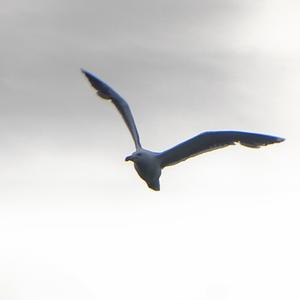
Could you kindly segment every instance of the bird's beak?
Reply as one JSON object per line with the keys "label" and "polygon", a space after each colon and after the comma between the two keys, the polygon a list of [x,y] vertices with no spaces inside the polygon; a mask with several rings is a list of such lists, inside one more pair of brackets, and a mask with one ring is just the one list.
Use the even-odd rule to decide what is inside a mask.
{"label": "bird's beak", "polygon": [[130,155],[129,157],[128,155],[125,159],[125,161],[134,161],[134,156]]}

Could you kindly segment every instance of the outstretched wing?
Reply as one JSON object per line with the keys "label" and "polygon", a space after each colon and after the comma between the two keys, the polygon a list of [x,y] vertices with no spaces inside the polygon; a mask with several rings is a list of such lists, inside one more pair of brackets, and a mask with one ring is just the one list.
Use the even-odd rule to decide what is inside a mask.
{"label": "outstretched wing", "polygon": [[163,152],[158,155],[162,168],[168,166],[176,164],[191,157],[210,151],[214,150],[238,143],[244,146],[254,148],[258,148],[269,144],[278,143],[284,141],[284,139],[278,137],[261,134],[252,133],[235,131],[213,131],[202,133],[170,149]]}
{"label": "outstretched wing", "polygon": [[101,97],[105,99],[111,100],[118,110],[126,124],[131,134],[135,144],[136,149],[140,149],[141,145],[138,132],[130,109],[126,101],[117,93],[105,83],[101,80],[90,73],[82,69],[81,71],[85,74],[91,85],[97,90],[97,94]]}

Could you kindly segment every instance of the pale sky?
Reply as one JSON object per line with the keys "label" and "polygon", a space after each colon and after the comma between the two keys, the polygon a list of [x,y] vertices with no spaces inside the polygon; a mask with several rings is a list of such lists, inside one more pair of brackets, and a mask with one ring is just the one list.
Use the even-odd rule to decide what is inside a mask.
{"label": "pale sky", "polygon": [[[300,299],[300,244],[298,240],[300,225],[299,160],[300,68],[300,2],[291,0],[152,0],[107,1],[59,0],[0,0],[0,56],[0,133],[2,137],[0,163],[0,300],[80,299],[181,300]],[[266,133],[286,138],[286,142],[256,150],[235,146],[199,156],[163,171],[160,192],[151,191],[138,176],[130,163],[125,163],[123,159],[134,151],[134,144],[116,108],[97,97],[79,69],[84,68],[100,76],[127,100],[135,117],[143,146],[154,151],[164,150],[203,131],[232,129]]]}

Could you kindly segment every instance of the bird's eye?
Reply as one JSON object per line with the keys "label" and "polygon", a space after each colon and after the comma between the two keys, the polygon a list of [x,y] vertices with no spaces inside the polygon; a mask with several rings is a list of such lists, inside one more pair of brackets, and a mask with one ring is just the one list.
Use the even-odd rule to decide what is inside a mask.
{"label": "bird's eye", "polygon": [[137,156],[141,156],[141,153],[138,153]]}

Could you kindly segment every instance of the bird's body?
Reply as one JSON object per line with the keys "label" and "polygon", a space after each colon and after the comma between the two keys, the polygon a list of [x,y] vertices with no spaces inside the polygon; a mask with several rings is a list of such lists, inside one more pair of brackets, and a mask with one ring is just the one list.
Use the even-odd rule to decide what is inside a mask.
{"label": "bird's body", "polygon": [[159,180],[161,173],[161,166],[159,158],[157,153],[147,150],[141,148],[125,159],[127,161],[131,160],[134,164],[135,169],[141,178],[146,182],[149,187],[155,190],[160,190],[160,185]]}
{"label": "bird's body", "polygon": [[189,158],[203,153],[239,143],[244,146],[254,148],[284,141],[283,138],[262,134],[237,131],[210,131],[202,133],[165,151],[157,153],[144,149],[141,145],[137,129],[130,109],[127,103],[122,97],[106,84],[98,78],[86,71],[82,70],[93,87],[97,90],[97,94],[102,98],[111,100],[118,110],[123,118],[130,132],[135,144],[136,150],[131,155],[126,157],[125,161],[132,161],[137,172],[142,179],[147,183],[148,187],[156,191],[160,190],[160,184],[159,179],[163,168],[176,164]]}

